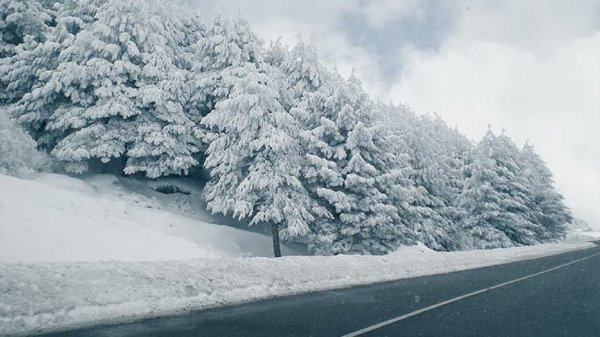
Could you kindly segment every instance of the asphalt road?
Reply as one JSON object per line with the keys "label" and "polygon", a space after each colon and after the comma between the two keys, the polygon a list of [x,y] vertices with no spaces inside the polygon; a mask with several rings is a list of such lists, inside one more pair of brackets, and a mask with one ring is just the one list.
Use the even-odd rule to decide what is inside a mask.
{"label": "asphalt road", "polygon": [[185,315],[152,319],[131,323],[43,335],[49,337],[96,337],[103,336],[170,337],[215,336],[221,337],[246,336],[344,336],[379,323],[405,315],[409,317],[355,336],[437,336],[450,337],[541,336],[600,337],[600,254],[600,246],[589,249],[538,259],[460,272],[409,279],[373,285],[266,300],[241,305],[194,312]]}

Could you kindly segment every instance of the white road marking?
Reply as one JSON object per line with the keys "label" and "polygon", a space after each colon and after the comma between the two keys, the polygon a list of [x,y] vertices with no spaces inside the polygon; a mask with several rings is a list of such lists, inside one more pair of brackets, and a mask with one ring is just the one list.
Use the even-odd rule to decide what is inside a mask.
{"label": "white road marking", "polygon": [[351,333],[341,336],[344,337],[352,337],[359,336],[386,326],[435,309],[482,293],[518,282],[544,274],[591,258],[600,255],[600,252],[592,255],[569,262],[546,270],[523,277],[502,283],[476,291],[450,299],[409,313],[397,317],[392,319],[381,322]]}

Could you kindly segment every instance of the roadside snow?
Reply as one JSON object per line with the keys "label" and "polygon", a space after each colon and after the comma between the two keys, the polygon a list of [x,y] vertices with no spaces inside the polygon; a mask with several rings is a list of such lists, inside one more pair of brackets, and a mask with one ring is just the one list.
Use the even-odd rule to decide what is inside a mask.
{"label": "roadside snow", "polygon": [[576,241],[589,241],[600,240],[600,231],[593,231],[589,230],[591,231],[574,231],[567,233],[567,240]]}
{"label": "roadside snow", "polygon": [[[39,174],[31,180],[20,179],[0,174],[0,263],[8,263],[98,261],[157,261],[204,258],[251,256],[272,256],[271,239],[267,236],[224,226],[215,225],[198,219],[210,219],[206,214],[192,217],[195,213],[187,212],[191,216],[185,216],[164,206],[168,196],[156,193],[159,197],[164,196],[163,200],[136,192],[121,183],[116,177],[108,175],[98,175],[82,179],[56,174]],[[284,254],[295,253],[284,247]],[[172,199],[182,194],[174,194]]]}
{"label": "roadside snow", "polygon": [[421,246],[406,248],[386,256],[285,257],[280,259],[260,258],[232,258],[210,259],[205,258],[180,261],[136,262],[101,262],[14,264],[0,264],[0,334],[26,334],[40,331],[57,330],[87,325],[178,313],[183,311],[319,290],[338,288],[474,268],[534,258],[593,246],[592,243],[571,242],[504,249],[442,253],[433,252]]}

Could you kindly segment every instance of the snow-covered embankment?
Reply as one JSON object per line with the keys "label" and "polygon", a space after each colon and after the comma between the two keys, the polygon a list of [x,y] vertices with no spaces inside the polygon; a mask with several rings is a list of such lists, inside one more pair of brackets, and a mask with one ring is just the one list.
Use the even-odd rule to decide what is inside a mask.
{"label": "snow-covered embankment", "polygon": [[179,261],[135,262],[100,262],[33,264],[0,264],[0,295],[0,334],[20,333],[67,328],[90,324],[177,313],[182,311],[318,290],[337,288],[461,270],[538,257],[592,246],[592,243],[564,243],[506,249],[444,253],[435,253],[418,247],[407,249],[385,256],[287,257],[279,259],[263,258],[204,258]]}

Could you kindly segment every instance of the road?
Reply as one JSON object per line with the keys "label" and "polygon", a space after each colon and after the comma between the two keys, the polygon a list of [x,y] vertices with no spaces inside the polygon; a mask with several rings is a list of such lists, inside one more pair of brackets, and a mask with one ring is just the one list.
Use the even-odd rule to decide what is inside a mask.
{"label": "road", "polygon": [[[307,294],[254,302],[242,305],[195,312],[178,316],[152,319],[131,323],[43,335],[47,337],[134,337],[259,336],[370,336],[435,336],[452,337],[541,336],[600,337],[600,246],[588,249],[532,260],[440,275],[422,277],[366,286]],[[377,324],[393,319],[392,323]]]}

